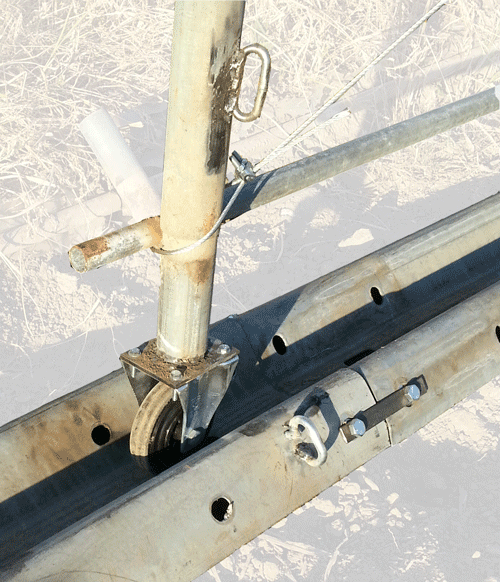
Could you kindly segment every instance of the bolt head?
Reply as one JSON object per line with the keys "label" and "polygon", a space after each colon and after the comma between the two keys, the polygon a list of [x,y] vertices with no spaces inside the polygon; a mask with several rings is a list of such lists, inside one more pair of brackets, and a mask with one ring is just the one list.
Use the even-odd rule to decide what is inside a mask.
{"label": "bolt head", "polygon": [[172,380],[177,381],[181,379],[182,377],[182,372],[179,370],[175,369],[171,371],[170,376]]}
{"label": "bolt head", "polygon": [[351,420],[347,423],[348,429],[351,436],[356,438],[364,435],[366,431],[366,427],[363,421],[356,418]]}
{"label": "bolt head", "polygon": [[408,384],[404,389],[404,393],[407,398],[409,405],[410,405],[415,401],[419,399],[421,395],[421,392],[419,386],[415,384]]}
{"label": "bolt head", "polygon": [[140,356],[141,354],[141,350],[138,348],[136,347],[129,350],[128,353],[129,356],[135,358]]}
{"label": "bolt head", "polygon": [[219,354],[223,355],[227,355],[231,350],[230,346],[226,344],[221,344],[218,349]]}
{"label": "bolt head", "polygon": [[313,445],[303,442],[297,444],[295,449],[295,453],[298,457],[307,461],[309,460],[313,460],[316,458],[312,451]]}

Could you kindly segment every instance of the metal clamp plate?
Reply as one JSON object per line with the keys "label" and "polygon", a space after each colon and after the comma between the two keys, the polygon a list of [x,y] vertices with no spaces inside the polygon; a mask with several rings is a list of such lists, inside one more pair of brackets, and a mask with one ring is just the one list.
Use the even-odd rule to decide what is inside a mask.
{"label": "metal clamp plate", "polygon": [[[395,413],[404,408],[410,406],[423,395],[427,392],[428,388],[424,376],[419,376],[404,386],[390,394],[378,402],[367,409],[360,412],[340,426],[340,431],[345,440],[349,442],[361,436],[366,432]],[[417,388],[418,396],[412,398],[408,392],[410,388]],[[361,421],[364,426],[360,431],[359,427],[353,426],[353,421]]]}

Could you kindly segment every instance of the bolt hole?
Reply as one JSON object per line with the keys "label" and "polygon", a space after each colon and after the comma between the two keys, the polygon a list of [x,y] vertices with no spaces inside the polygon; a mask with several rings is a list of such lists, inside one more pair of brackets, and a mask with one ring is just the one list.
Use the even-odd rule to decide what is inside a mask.
{"label": "bolt hole", "polygon": [[279,355],[283,355],[287,352],[287,347],[283,338],[279,335],[275,335],[273,338],[272,343],[275,350]]}
{"label": "bolt hole", "polygon": [[225,497],[221,497],[212,502],[211,509],[211,513],[215,520],[221,523],[228,520],[232,516],[233,512],[233,503]]}
{"label": "bolt hole", "polygon": [[499,342],[500,342],[500,326],[496,326],[496,329],[495,330],[496,336]]}
{"label": "bolt hole", "polygon": [[111,437],[111,432],[108,427],[102,425],[98,425],[92,430],[91,435],[93,442],[99,446],[103,446],[109,442]]}
{"label": "bolt hole", "polygon": [[380,291],[377,287],[373,287],[370,289],[370,293],[373,300],[376,305],[381,305],[383,302],[383,297]]}

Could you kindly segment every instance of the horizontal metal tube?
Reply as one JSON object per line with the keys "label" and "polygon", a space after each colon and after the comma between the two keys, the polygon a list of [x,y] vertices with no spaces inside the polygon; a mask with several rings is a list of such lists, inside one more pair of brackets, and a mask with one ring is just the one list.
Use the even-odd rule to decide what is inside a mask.
{"label": "horizontal metal tube", "polygon": [[[210,335],[240,349],[240,360],[228,396],[214,419],[213,434],[219,436],[248,421],[251,415],[270,408],[279,400],[300,390],[306,381],[311,383],[308,370],[317,369],[311,374],[317,376],[321,358],[326,358],[329,368],[343,366],[345,361],[366,349],[375,350],[491,284],[499,278],[495,257],[500,253],[500,197],[499,193],[420,231],[241,315],[232,316],[211,325]],[[18,466],[15,455],[4,459],[2,450],[9,451],[9,446],[0,446],[0,465]],[[286,347],[286,355],[280,356],[272,343],[275,336],[281,337]],[[59,453],[57,466],[51,463],[50,467],[60,470],[66,466],[64,455]],[[381,303],[377,306],[370,292],[375,285],[379,291]],[[47,465],[33,471],[37,478],[46,476]],[[26,487],[27,483],[18,475],[15,480],[15,487]],[[59,426],[51,417],[43,421],[48,427]],[[80,459],[74,447],[72,461]],[[130,388],[125,377],[122,389]],[[57,412],[55,404],[51,402],[51,412]],[[255,380],[257,358],[259,378]],[[295,378],[298,370],[301,375],[298,382]],[[36,457],[43,463],[43,454]],[[110,405],[107,401],[100,408]]]}
{"label": "horizontal metal tube", "polygon": [[[266,173],[245,185],[227,216],[227,220],[231,220],[255,208],[389,154],[419,142],[499,109],[500,86],[491,89],[359,138],[275,170]],[[94,241],[107,239],[107,251],[87,256],[84,270],[89,270],[108,263],[135,252],[131,248],[143,250],[152,246],[139,227],[135,233],[133,224],[121,241],[123,229]],[[224,189],[224,205],[226,205],[234,192],[235,186]],[[102,250],[103,244],[95,242],[94,247]],[[159,228],[159,217],[153,217],[152,221],[156,220]],[[107,237],[113,237],[112,242]]]}
{"label": "horizontal metal tube", "polygon": [[[367,163],[429,138],[482,116],[498,110],[500,106],[500,86],[444,106],[386,128],[335,147],[269,172],[248,183],[243,189],[228,215],[228,219],[233,219],[250,210]],[[235,187],[226,188],[225,199],[229,199]]]}
{"label": "horizontal metal tube", "polygon": [[[244,544],[376,455],[401,440],[500,373],[500,346],[495,325],[500,319],[500,282],[490,287],[360,362],[359,370],[341,369],[191,456],[171,469],[139,485],[34,549],[18,564],[0,574],[1,581],[29,582],[63,575],[68,582],[90,582],[96,572],[134,580],[192,580]],[[340,424],[376,403],[372,383],[386,386],[382,394],[398,390],[406,380],[423,373],[429,390],[418,400],[379,423],[363,436],[347,443],[339,433]],[[312,392],[322,395],[310,417],[327,449],[327,461],[319,467],[310,466],[295,453],[295,444],[285,437],[286,425],[298,411],[309,409]],[[226,504],[226,513],[213,511],[216,500]],[[432,347],[436,337],[443,349]]]}
{"label": "horizontal metal tube", "polygon": [[[319,366],[318,358],[326,356],[329,366],[342,367],[344,362],[364,349],[375,350],[489,285],[498,279],[497,262],[491,258],[500,254],[500,192],[420,231],[241,315],[232,316],[211,325],[210,335],[240,349],[240,360],[227,399],[216,415],[212,434],[219,436],[248,421],[251,416],[270,408],[278,400],[299,391],[308,379],[307,370]],[[52,469],[62,470],[66,465],[66,457],[58,452],[58,465],[52,461],[49,468],[40,453],[36,459],[41,462],[32,473],[37,476],[34,482],[23,480],[18,474],[10,487],[24,488],[49,475]],[[10,445],[0,442],[0,465],[7,467],[4,476],[19,465],[15,456],[2,457],[2,451],[9,451]],[[57,418],[43,418],[44,425],[58,428],[60,415],[54,402],[49,407]],[[276,353],[272,339],[277,335],[283,339],[286,349],[285,357]],[[380,291],[382,302],[377,306],[370,293],[375,284]],[[298,369],[302,372],[300,383],[292,379]],[[69,398],[76,399],[78,392],[62,398],[61,405]],[[72,462],[81,459],[73,446]],[[74,431],[78,427],[70,425],[63,432]],[[105,400],[100,409],[110,406],[110,400]],[[124,432],[113,430],[112,439]],[[130,388],[124,377],[122,389]],[[259,378],[255,380],[257,358]],[[35,411],[33,415],[42,417],[42,411]],[[265,383],[265,379],[269,381],[262,390],[257,388]],[[14,439],[19,448],[19,434]]]}
{"label": "horizontal metal tube", "polygon": [[[219,435],[243,423],[248,409],[262,411],[267,410],[287,394],[293,394],[316,379],[342,366],[356,361],[485,288],[498,280],[497,257],[500,253],[500,194],[496,194],[441,221],[271,301],[238,316],[233,316],[210,334],[220,338],[222,329],[226,333],[231,323],[244,331],[243,338],[223,336],[225,343],[240,347],[245,337],[250,338],[252,351],[259,362],[259,375],[268,384],[260,390],[259,383],[239,379],[255,375],[255,362],[251,358],[247,367],[243,354],[226,404],[221,405],[214,418],[212,430]],[[233,401],[229,399],[233,393],[237,394]]]}
{"label": "horizontal metal tube", "polygon": [[161,245],[161,234],[159,217],[151,217],[124,228],[71,247],[68,253],[71,266],[80,273],[95,269],[145,249]]}

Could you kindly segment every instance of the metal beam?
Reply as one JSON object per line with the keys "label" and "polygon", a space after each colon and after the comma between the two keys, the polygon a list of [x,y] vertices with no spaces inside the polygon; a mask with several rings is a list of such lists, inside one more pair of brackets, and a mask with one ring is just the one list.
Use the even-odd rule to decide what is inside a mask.
{"label": "metal beam", "polygon": [[[447,330],[433,323],[426,334],[415,329],[499,281],[498,260],[500,253],[500,193],[440,222],[242,315],[229,317],[211,326],[210,334],[240,349],[240,360],[231,385],[214,418],[208,439],[219,439],[207,453],[211,462],[223,468],[225,460],[216,453],[227,443],[228,433],[253,419],[254,433],[260,422],[256,417],[347,365],[357,367],[380,397],[387,395],[384,369],[401,377],[423,374],[431,378],[431,391],[425,395],[452,406],[453,389],[436,398],[432,385],[443,386],[440,368],[446,368],[452,358],[458,365],[454,381],[460,398],[469,390],[468,380],[482,382],[496,364],[496,306],[479,294],[476,302],[459,307],[474,316],[476,322],[462,326],[462,316],[455,310]],[[23,565],[26,556],[51,543],[51,536],[68,536],[75,526],[124,496],[141,497],[145,487],[151,487],[155,477],[135,466],[128,449],[128,436],[138,405],[124,372],[116,372],[0,428],[0,569],[7,581]],[[420,408],[426,420],[440,405],[435,403],[427,410],[422,397]],[[410,365],[406,370],[395,354],[403,354]],[[249,444],[253,456],[260,442],[251,438]],[[391,359],[381,360],[379,350],[382,346]],[[158,505],[171,498],[170,485]],[[172,474],[189,472],[185,464]],[[462,338],[475,344],[456,344]],[[140,520],[153,519],[147,511]],[[407,338],[420,339],[415,345]],[[406,340],[397,339],[407,332]],[[392,438],[397,440],[396,427]]]}
{"label": "metal beam", "polygon": [[[500,283],[497,283],[357,363],[357,370],[341,369],[203,449],[164,473],[149,479],[48,540],[0,575],[2,582],[34,582],[42,579],[72,582],[98,581],[113,577],[143,581],[164,580],[190,581],[194,578],[325,489],[391,445],[400,441],[500,373]],[[377,403],[380,396],[392,393],[416,377],[423,377],[427,390],[422,397],[383,420],[362,436],[348,442],[341,436],[341,425]],[[287,438],[292,417],[305,418],[326,448],[326,462],[314,467],[307,461],[315,454],[306,435],[297,442]]]}
{"label": "metal beam", "polygon": [[[239,50],[244,10],[244,1],[192,1],[176,3],[171,68],[160,225],[163,234],[162,249],[173,250],[190,245],[204,236],[213,226],[221,212],[228,154],[232,114],[239,88]],[[161,279],[158,316],[157,349],[167,361],[192,360],[203,357],[207,347],[207,335],[210,315],[217,240],[215,235],[203,244],[186,253],[161,256]]]}
{"label": "metal beam", "polygon": [[[498,110],[500,105],[500,86],[491,89],[359,138],[275,170],[266,173],[245,185],[227,216],[227,220],[231,220],[255,208],[379,158],[414,144],[482,116]],[[158,244],[151,239],[150,232],[161,232],[158,217],[153,217],[140,223],[74,246],[69,252],[70,262],[77,271],[82,272],[94,269],[136,252]],[[228,203],[236,187],[227,187],[224,192],[224,206]],[[170,225],[163,226],[170,229]]]}

